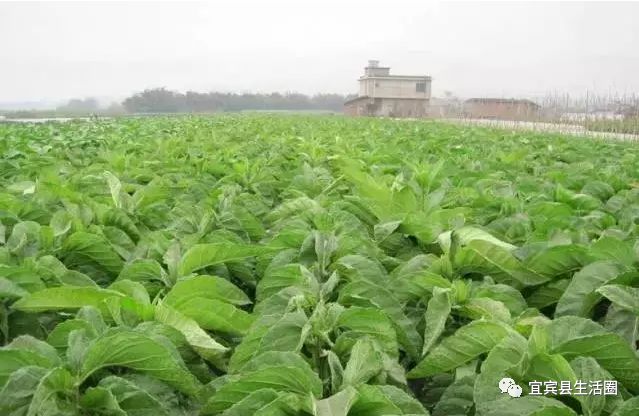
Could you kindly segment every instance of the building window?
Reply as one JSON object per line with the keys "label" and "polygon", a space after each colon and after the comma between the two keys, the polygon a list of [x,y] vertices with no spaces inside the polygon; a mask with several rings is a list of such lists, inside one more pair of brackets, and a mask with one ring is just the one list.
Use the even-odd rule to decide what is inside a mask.
{"label": "building window", "polygon": [[421,82],[417,82],[419,83],[416,83],[416,92],[423,93],[427,92],[426,91],[426,83]]}

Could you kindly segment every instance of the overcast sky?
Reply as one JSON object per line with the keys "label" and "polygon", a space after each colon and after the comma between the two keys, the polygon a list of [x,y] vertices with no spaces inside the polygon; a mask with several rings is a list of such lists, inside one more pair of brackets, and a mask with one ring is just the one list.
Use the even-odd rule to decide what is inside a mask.
{"label": "overcast sky", "polygon": [[205,3],[0,3],[0,102],[51,101],[76,97],[95,96],[117,99],[145,88],[163,86],[178,90],[257,92],[285,91],[355,93],[358,79],[368,59],[378,59],[396,74],[431,74],[434,96],[449,90],[461,96],[538,96],[553,90],[577,95],[591,89],[600,92],[639,93],[639,3],[488,3],[431,3],[423,1],[271,0],[226,0]]}

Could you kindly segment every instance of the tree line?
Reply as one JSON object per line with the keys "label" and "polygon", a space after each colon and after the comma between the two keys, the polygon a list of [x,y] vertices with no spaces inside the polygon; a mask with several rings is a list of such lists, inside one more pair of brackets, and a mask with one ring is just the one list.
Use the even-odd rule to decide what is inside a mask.
{"label": "tree line", "polygon": [[268,94],[246,93],[229,93],[213,92],[203,93],[191,91],[183,93],[161,88],[144,90],[125,99],[122,103],[125,110],[130,113],[167,113],[190,112],[213,112],[255,110],[323,110],[341,112],[345,101],[352,97],[339,94],[319,94],[311,96],[298,93],[288,93],[282,94],[277,92]]}
{"label": "tree line", "polygon": [[168,113],[193,113],[232,112],[248,110],[265,111],[323,111],[342,112],[344,102],[355,96],[326,93],[311,96],[299,93],[270,93],[266,94],[250,93],[233,93],[211,92],[205,93],[190,91],[183,93],[163,88],[153,88],[136,93],[128,97],[121,102],[114,102],[109,105],[101,105],[97,99],[91,97],[82,99],[76,98],[69,100],[53,109],[45,110],[29,110],[5,111],[0,113],[7,118],[29,118],[72,117],[96,115],[107,116],[117,116],[129,114]]}

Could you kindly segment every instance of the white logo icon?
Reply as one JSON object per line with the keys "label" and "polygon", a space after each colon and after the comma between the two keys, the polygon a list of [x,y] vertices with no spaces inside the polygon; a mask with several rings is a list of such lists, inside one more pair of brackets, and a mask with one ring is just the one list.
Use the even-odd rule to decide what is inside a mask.
{"label": "white logo icon", "polygon": [[521,396],[522,392],[522,388],[518,385],[515,382],[512,378],[502,378],[499,383],[499,388],[502,393],[508,393],[512,397],[516,398]]}

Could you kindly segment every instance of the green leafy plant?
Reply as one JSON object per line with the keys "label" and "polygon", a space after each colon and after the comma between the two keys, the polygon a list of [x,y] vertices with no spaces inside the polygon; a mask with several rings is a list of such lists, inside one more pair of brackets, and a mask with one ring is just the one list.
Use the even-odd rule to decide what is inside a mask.
{"label": "green leafy plant", "polygon": [[[521,132],[513,133],[430,122],[295,116],[236,115],[215,117],[165,117],[38,125],[0,124],[0,415],[222,415],[226,416],[557,415],[621,416],[639,414],[639,283],[637,234],[639,157],[632,144],[597,141]],[[615,379],[619,387],[616,395],[531,395],[530,382]],[[501,393],[498,382],[507,376],[523,388],[521,398]]]}

